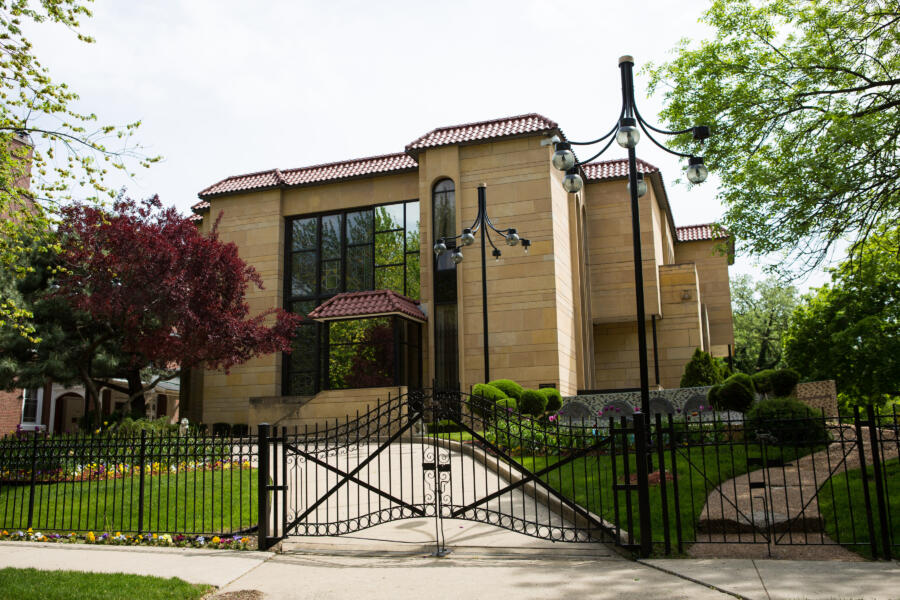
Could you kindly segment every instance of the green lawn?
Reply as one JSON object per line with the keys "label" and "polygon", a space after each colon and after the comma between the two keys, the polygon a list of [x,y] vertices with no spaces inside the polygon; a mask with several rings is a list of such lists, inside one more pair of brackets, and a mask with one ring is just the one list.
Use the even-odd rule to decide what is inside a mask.
{"label": "green lawn", "polygon": [[[870,543],[871,538],[868,528],[861,468],[832,476],[822,487],[818,495],[819,510],[824,522],[827,535],[852,550],[868,558],[872,558]],[[889,530],[895,544],[900,544],[900,458],[885,462],[883,466],[887,477],[886,501],[889,520]],[[872,507],[871,511],[876,542],[879,556],[883,558],[882,541],[873,467],[867,466],[869,489]],[[900,552],[900,547],[895,545],[891,553],[896,557]]]}
{"label": "green lawn", "polygon": [[[686,544],[697,540],[696,525],[710,491],[722,482],[747,472],[747,457],[760,457],[759,446],[728,445],[684,448],[676,453],[677,478],[682,540]],[[615,522],[615,510],[613,498],[613,462],[608,454],[577,459],[541,477],[565,495],[610,522]],[[664,543],[662,485],[650,485],[651,525],[654,543]],[[670,481],[666,485],[670,537],[673,551],[677,551],[677,531],[674,495],[674,483]],[[778,458],[788,462],[810,451],[806,449],[777,448],[769,447],[768,452],[769,458]],[[519,459],[522,465],[533,472],[557,461],[549,458],[527,456]],[[638,542],[640,529],[638,520],[637,491],[631,492],[632,522],[630,529],[634,535],[634,543]],[[619,491],[619,525],[628,531],[627,491]],[[616,479],[623,484],[623,456],[616,456]],[[665,453],[665,465],[667,473],[672,473],[672,462],[668,449]],[[629,454],[629,473],[635,474],[636,465],[634,454]],[[659,469],[657,454],[653,455],[653,468]]]}
{"label": "green lawn", "polygon": [[73,571],[45,571],[34,569],[2,568],[0,572],[0,600],[82,600],[88,598],[103,598],[107,600],[130,600],[137,597],[143,600],[191,600],[201,598],[211,590],[211,586],[191,584],[179,579],[120,574],[85,573]]}
{"label": "green lawn", "polygon": [[[256,523],[257,506],[255,489],[257,473],[256,469],[217,471],[198,471],[168,475],[146,476],[144,486],[144,511],[143,532],[227,533],[244,529]],[[139,485],[138,476],[103,481],[44,484],[36,486],[33,529],[49,531],[138,531]],[[0,527],[9,530],[26,528],[29,497],[28,485],[11,487],[5,485],[0,492]]]}

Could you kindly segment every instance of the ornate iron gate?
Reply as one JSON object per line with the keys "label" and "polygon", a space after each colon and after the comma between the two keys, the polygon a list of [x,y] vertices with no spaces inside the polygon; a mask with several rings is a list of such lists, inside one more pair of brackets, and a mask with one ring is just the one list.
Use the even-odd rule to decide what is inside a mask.
{"label": "ornate iron gate", "polygon": [[591,542],[619,540],[616,528],[582,505],[594,504],[617,484],[605,479],[597,458],[608,451],[610,438],[596,420],[565,421],[537,419],[466,393],[420,390],[389,398],[368,412],[321,427],[274,431],[260,425],[260,488],[268,492],[260,494],[260,548],[265,548],[287,536],[338,536],[400,519],[433,518],[438,552],[443,551],[442,528],[443,519],[461,519],[489,524],[552,541]]}

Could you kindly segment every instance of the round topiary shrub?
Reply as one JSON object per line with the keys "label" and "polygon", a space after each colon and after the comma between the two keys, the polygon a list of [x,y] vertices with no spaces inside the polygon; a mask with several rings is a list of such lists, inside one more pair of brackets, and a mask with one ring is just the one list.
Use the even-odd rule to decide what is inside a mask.
{"label": "round topiary shrub", "polygon": [[554,388],[542,388],[537,391],[546,397],[547,401],[544,409],[548,412],[557,412],[562,406],[562,397],[560,392]]}
{"label": "round topiary shrub", "polygon": [[712,386],[707,393],[707,398],[708,406],[719,406],[719,393],[721,389],[721,384],[717,384]]}
{"label": "round topiary shrub", "polygon": [[517,401],[513,398],[504,398],[496,401],[495,405],[496,405],[498,414],[509,413],[511,408],[511,412],[515,412],[518,410],[518,406]]}
{"label": "round topiary shrub", "polygon": [[791,395],[795,387],[800,380],[800,376],[798,372],[792,369],[782,369],[773,372],[770,379],[772,391],[776,396],[783,397]]}
{"label": "round topiary shrub", "polygon": [[478,416],[484,416],[493,410],[493,405],[498,401],[507,398],[507,395],[499,389],[489,384],[480,383],[473,386],[471,396],[468,402],[471,411]]}
{"label": "round topiary shrub", "polygon": [[728,378],[719,386],[715,394],[715,401],[714,406],[719,410],[729,410],[744,413],[751,407],[755,399],[755,390],[750,376],[742,373],[737,373]]}
{"label": "round topiary shrub", "polygon": [[776,372],[772,369],[767,369],[758,372],[752,375],[751,378],[757,392],[764,394],[772,393],[772,375]]}
{"label": "round topiary shrub", "polygon": [[501,390],[507,397],[514,398],[520,401],[524,389],[520,384],[508,379],[499,379],[489,382],[489,385]]}
{"label": "round topiary shrub", "polygon": [[529,389],[522,392],[521,397],[518,402],[519,409],[522,413],[534,416],[538,416],[544,413],[547,403],[547,398],[538,391]]}
{"label": "round topiary shrub", "polygon": [[829,438],[823,418],[817,416],[804,404],[792,398],[782,398],[776,397],[763,400],[751,408],[746,415],[746,428],[757,440],[762,433],[774,437],[768,442],[781,446],[817,446],[828,442]]}

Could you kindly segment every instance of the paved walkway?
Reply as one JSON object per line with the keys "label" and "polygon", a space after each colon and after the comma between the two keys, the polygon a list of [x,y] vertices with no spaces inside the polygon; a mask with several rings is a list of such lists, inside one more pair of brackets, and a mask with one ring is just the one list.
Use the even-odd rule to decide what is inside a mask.
{"label": "paved walkway", "polygon": [[900,565],[893,563],[861,563],[794,561],[661,559],[633,562],[617,556],[576,556],[566,544],[519,556],[500,556],[461,545],[447,558],[435,558],[424,552],[405,556],[371,556],[294,550],[283,554],[182,549],[89,546],[0,542],[0,566],[130,573],[181,578],[191,582],[214,584],[224,599],[234,592],[257,590],[267,599],[328,599],[359,598],[392,600],[509,598],[532,600],[580,598],[726,600],[736,597],[764,600],[861,598],[885,600],[900,598]]}

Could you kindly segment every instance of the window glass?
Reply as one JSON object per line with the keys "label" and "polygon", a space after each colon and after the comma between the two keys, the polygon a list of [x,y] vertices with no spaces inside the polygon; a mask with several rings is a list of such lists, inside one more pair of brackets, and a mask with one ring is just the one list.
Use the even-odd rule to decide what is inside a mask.
{"label": "window glass", "polygon": [[346,214],[346,244],[356,244],[371,243],[372,239],[372,210],[363,210],[365,211],[353,212]]}
{"label": "window glass", "polygon": [[447,238],[455,236],[456,223],[455,194],[453,181],[446,179],[435,185],[433,197],[434,231],[435,240],[442,237]]}
{"label": "window glass", "polygon": [[316,252],[300,252],[292,255],[292,278],[291,293],[295,296],[310,296],[316,293]]}
{"label": "window glass", "polygon": [[373,289],[373,254],[371,245],[353,246],[347,248],[347,272],[346,291],[360,291]]}
{"label": "window glass", "polygon": [[325,294],[331,294],[339,292],[341,287],[341,260],[331,260],[329,261],[323,261],[322,265],[321,276],[322,277],[321,292]]}
{"label": "window glass", "polygon": [[392,231],[394,232],[377,233],[375,237],[375,253],[376,265],[402,264],[404,259],[404,236],[402,231]]}
{"label": "window glass", "polygon": [[420,215],[419,202],[415,201],[406,203],[406,252],[418,252],[420,247],[419,224]]}
{"label": "window glass", "polygon": [[330,215],[322,218],[322,254],[323,260],[340,258],[341,254],[341,215]]}
{"label": "window glass", "polygon": [[402,264],[397,266],[380,267],[375,269],[375,289],[382,290],[392,290],[400,294],[404,294],[404,268]]}
{"label": "window glass", "polygon": [[315,218],[307,218],[303,219],[297,219],[292,222],[292,250],[315,249],[316,245],[317,221]]}
{"label": "window glass", "polygon": [[330,389],[356,388],[394,385],[394,342],[393,319],[388,317],[329,322],[329,342],[328,381]]}
{"label": "window glass", "polygon": [[404,228],[404,203],[395,204],[377,207],[375,214],[375,231],[378,232]]}
{"label": "window glass", "polygon": [[407,254],[406,263],[406,284],[405,295],[417,301],[420,297],[420,262],[418,253],[412,254]]}
{"label": "window glass", "polygon": [[37,416],[38,394],[38,390],[35,388],[31,389],[27,389],[23,391],[23,402],[22,423],[35,423]]}

